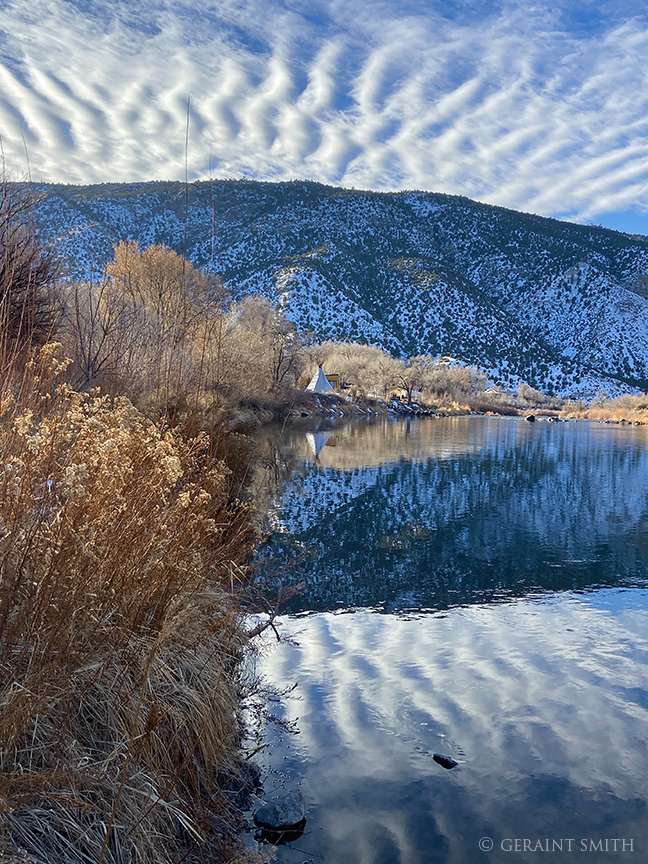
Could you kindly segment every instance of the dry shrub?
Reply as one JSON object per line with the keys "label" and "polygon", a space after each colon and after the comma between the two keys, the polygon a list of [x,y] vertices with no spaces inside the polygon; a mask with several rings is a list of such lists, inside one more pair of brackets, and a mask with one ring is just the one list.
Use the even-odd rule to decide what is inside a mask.
{"label": "dry shrub", "polygon": [[451,395],[431,393],[432,394],[424,394],[424,398],[420,402],[427,407],[446,416],[461,416],[470,413],[471,408],[465,398],[460,402],[455,400]]}
{"label": "dry shrub", "polygon": [[496,414],[506,416],[516,416],[520,413],[515,406],[509,403],[498,394],[492,396],[487,393],[480,396],[471,397],[469,400],[469,406],[471,410],[481,414]]}
{"label": "dry shrub", "polygon": [[624,419],[642,423],[648,422],[648,394],[633,395],[627,394],[611,399],[606,393],[600,393],[595,396],[588,406],[584,401],[574,402],[567,402],[562,410],[566,416],[593,419],[617,421]]}
{"label": "dry shrub", "polygon": [[3,466],[0,493],[0,808],[4,840],[42,862],[109,863],[216,860],[234,843],[227,799],[219,789],[219,778],[235,771],[239,736],[240,663],[247,639],[231,595],[243,575],[242,565],[253,538],[248,508],[232,499],[227,466],[210,457],[210,440],[202,434],[190,439],[145,419],[128,401],[75,392],[59,381],[66,364],[55,359],[55,346],[47,345],[0,394],[0,454]]}
{"label": "dry shrub", "polygon": [[517,387],[518,403],[519,407],[529,408],[543,410],[559,410],[563,407],[564,401],[562,398],[546,394],[522,382]]}

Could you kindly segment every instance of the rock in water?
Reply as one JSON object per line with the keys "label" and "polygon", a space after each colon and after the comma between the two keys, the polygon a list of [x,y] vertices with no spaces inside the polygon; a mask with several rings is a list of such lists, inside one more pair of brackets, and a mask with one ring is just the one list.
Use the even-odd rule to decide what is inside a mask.
{"label": "rock in water", "polygon": [[536,421],[536,417],[533,415],[529,415],[525,417],[525,420],[528,422],[534,422]]}
{"label": "rock in water", "polygon": [[305,804],[301,790],[293,790],[280,797],[274,798],[255,811],[254,816],[255,824],[274,831],[280,831],[297,826],[305,820]]}
{"label": "rock in water", "polygon": [[434,761],[443,767],[449,770],[455,767],[459,763],[450,757],[443,755],[434,753],[433,756]]}

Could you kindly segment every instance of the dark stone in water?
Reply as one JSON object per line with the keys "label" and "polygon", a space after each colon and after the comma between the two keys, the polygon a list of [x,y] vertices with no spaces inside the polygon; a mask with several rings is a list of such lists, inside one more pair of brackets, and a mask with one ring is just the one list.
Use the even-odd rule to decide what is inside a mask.
{"label": "dark stone in water", "polygon": [[257,840],[266,842],[276,846],[292,843],[300,838],[303,834],[304,828],[307,821],[305,817],[301,822],[291,828],[278,831],[273,830],[263,827],[259,830],[255,836]]}
{"label": "dark stone in water", "polygon": [[536,421],[536,417],[533,415],[529,415],[525,417],[525,420],[528,422],[534,422]]}
{"label": "dark stone in water", "polygon": [[297,830],[301,827],[300,834],[303,830],[303,824],[306,820],[304,799],[300,790],[293,790],[280,797],[272,799],[254,812],[254,820],[257,825],[272,832],[283,833],[289,830]]}
{"label": "dark stone in water", "polygon": [[443,755],[434,753],[433,756],[434,761],[443,767],[449,770],[455,767],[459,763],[450,757]]}

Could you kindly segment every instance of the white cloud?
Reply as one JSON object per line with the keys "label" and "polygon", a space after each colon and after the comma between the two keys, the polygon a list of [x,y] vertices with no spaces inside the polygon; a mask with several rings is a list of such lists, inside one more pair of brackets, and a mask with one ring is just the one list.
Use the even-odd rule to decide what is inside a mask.
{"label": "white cloud", "polygon": [[643,208],[648,188],[648,72],[644,60],[648,47],[648,30],[642,18],[612,19],[610,8],[600,7],[595,29],[586,30],[563,11],[511,2],[498,8],[466,5],[454,21],[443,17],[443,5],[413,0],[407,3],[304,3],[263,0],[219,3],[217,15],[207,0],[169,5],[161,2],[83,4],[80,0],[34,0],[29,5],[13,0],[3,10],[0,39],[0,130],[9,167],[25,166],[24,137],[35,179],[83,182],[183,178],[186,100],[192,95],[190,162],[193,176],[206,176],[210,160],[216,174],[274,179],[306,176],[323,182],[387,189],[414,187],[460,194],[524,210],[589,219],[611,210]]}

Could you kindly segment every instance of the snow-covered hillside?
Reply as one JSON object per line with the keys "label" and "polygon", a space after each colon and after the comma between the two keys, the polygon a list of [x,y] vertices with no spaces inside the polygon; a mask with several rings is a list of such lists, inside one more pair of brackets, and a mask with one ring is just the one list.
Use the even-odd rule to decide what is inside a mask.
{"label": "snow-covered hillside", "polygon": [[250,181],[214,181],[190,185],[187,204],[182,183],[85,186],[45,186],[34,214],[43,238],[59,250],[73,278],[96,278],[111,256],[112,244],[122,239],[138,240],[142,246],[159,243],[183,251],[186,213],[187,256],[197,265],[221,273],[233,298],[257,291],[280,302],[298,327],[322,337],[370,342],[401,356],[420,353],[447,354],[484,367],[495,380],[509,386],[523,380],[545,391],[577,396],[648,385],[648,238],[528,215],[451,196],[424,192],[376,193],[337,189],[309,182],[261,183]]}

